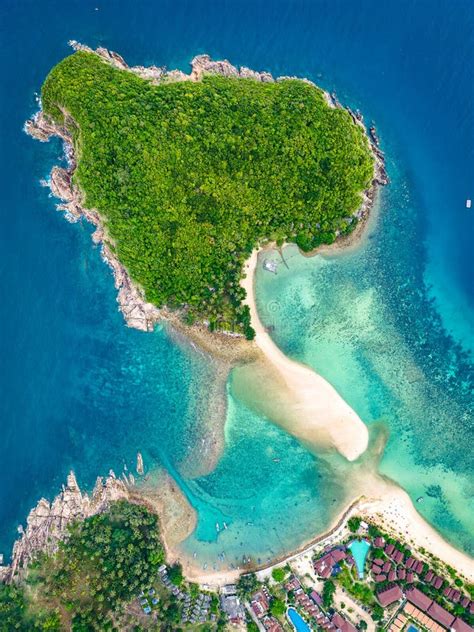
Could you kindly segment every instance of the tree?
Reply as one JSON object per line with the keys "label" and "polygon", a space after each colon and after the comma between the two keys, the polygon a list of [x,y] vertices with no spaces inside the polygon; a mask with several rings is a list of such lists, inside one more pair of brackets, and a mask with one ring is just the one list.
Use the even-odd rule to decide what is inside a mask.
{"label": "tree", "polygon": [[286,604],[283,600],[276,598],[274,598],[271,603],[270,608],[271,613],[276,617],[280,617],[284,615],[286,611]]}
{"label": "tree", "polygon": [[322,598],[324,608],[327,609],[332,605],[334,595],[336,588],[335,583],[331,580],[326,580],[323,585]]}
{"label": "tree", "polygon": [[275,582],[280,583],[284,580],[287,574],[287,572],[284,568],[278,567],[279,568],[274,568],[272,571],[272,576]]}
{"label": "tree", "polygon": [[360,620],[357,626],[359,630],[366,630],[367,628],[367,624],[365,620]]}
{"label": "tree", "polygon": [[373,604],[372,609],[371,616],[374,621],[378,621],[382,620],[384,615],[384,611],[382,607],[378,604],[377,603]]}
{"label": "tree", "polygon": [[356,516],[349,518],[347,525],[348,524],[349,529],[352,533],[356,533],[358,530],[360,526],[361,522],[361,518]]}
{"label": "tree", "polygon": [[237,583],[237,590],[243,597],[247,597],[254,593],[258,589],[259,585],[258,581],[254,573],[247,573],[249,574],[241,575]]}
{"label": "tree", "polygon": [[180,563],[177,563],[171,567],[168,572],[168,576],[171,582],[176,586],[180,586],[184,579],[182,571],[182,567]]}

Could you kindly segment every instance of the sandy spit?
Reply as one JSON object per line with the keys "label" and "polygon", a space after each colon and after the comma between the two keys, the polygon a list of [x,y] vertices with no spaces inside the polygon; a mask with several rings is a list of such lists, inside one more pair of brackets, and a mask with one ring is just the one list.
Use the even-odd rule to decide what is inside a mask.
{"label": "sandy spit", "polygon": [[327,381],[307,366],[285,356],[272,340],[259,318],[256,306],[255,293],[255,271],[258,260],[258,251],[254,251],[244,267],[246,276],[241,283],[247,294],[245,302],[250,309],[251,323],[256,333],[255,342],[266,359],[284,382],[291,398],[287,403],[288,411],[291,415],[291,425],[287,429],[295,436],[308,444],[318,444],[335,448],[349,460],[354,460],[364,452],[368,445],[368,430],[360,418]]}

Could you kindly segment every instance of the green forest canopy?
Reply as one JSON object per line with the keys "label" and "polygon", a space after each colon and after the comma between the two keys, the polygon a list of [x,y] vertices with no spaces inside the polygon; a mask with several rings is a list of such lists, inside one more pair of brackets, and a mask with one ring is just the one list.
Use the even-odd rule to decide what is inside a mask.
{"label": "green forest canopy", "polygon": [[99,210],[116,253],[136,283],[143,288],[147,300],[161,307],[184,308],[189,322],[201,317],[210,320],[210,328],[242,331],[252,338],[248,310],[240,304],[245,295],[239,284],[243,263],[253,249],[264,240],[295,241],[304,251],[335,239],[335,231],[348,232],[355,223],[349,219],[361,204],[361,192],[368,188],[373,172],[373,157],[362,128],[354,123],[346,110],[329,108],[321,90],[297,79],[264,84],[255,80],[206,75],[201,82],[180,81],[154,85],[132,73],[114,68],[96,54],[80,51],[60,62],[50,73],[42,88],[43,111],[59,123],[66,123],[73,136],[79,165],[73,177],[85,195],[85,206]]}

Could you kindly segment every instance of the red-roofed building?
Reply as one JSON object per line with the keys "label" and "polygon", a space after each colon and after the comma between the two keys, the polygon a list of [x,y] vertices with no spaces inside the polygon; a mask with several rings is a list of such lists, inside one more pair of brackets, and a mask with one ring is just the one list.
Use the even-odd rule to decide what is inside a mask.
{"label": "red-roofed building", "polygon": [[382,607],[386,607],[403,598],[403,594],[401,589],[397,584],[387,588],[376,594],[379,602]]}
{"label": "red-roofed building", "polygon": [[427,582],[431,582],[434,576],[434,572],[432,570],[428,570],[428,571],[424,577],[424,581]]}
{"label": "red-roofed building", "polygon": [[390,556],[391,556],[395,548],[393,544],[387,544],[385,547],[385,553]]}
{"label": "red-roofed building", "polygon": [[423,611],[426,612],[433,602],[433,600],[431,599],[418,589],[413,587],[406,590],[406,597],[408,601]]}
{"label": "red-roofed building", "polygon": [[331,555],[327,554],[315,562],[314,565],[315,572],[320,576],[324,578],[328,578],[331,574],[333,565],[334,565],[334,561]]}
{"label": "red-roofed building", "polygon": [[342,632],[356,632],[356,628],[354,626],[338,613],[336,613],[332,618],[332,623],[337,631]]}
{"label": "red-roofed building", "polygon": [[447,586],[443,591],[443,595],[448,598],[449,598],[453,591],[453,589],[451,587]]}
{"label": "red-roofed building", "polygon": [[317,592],[313,590],[310,594],[310,596],[313,601],[316,605],[321,606],[322,604],[322,599],[321,595]]}
{"label": "red-roofed building", "polygon": [[439,623],[446,628],[450,628],[455,619],[455,617],[441,606],[434,601],[427,610],[427,614],[433,619]]}
{"label": "red-roofed building", "polygon": [[414,576],[413,572],[408,572],[406,577],[406,581],[408,584],[412,584],[414,581]]}
{"label": "red-roofed building", "polygon": [[438,576],[437,578],[436,576],[432,582],[432,584],[436,589],[440,589],[441,588],[443,583],[443,579],[442,578]]}
{"label": "red-roofed building", "polygon": [[413,557],[411,556],[406,560],[405,565],[407,569],[411,569],[416,562],[416,559]]}
{"label": "red-roofed building", "polygon": [[419,576],[422,572],[423,570],[423,563],[420,561],[419,560],[416,564],[416,569],[414,566],[413,569]]}
{"label": "red-roofed building", "polygon": [[465,608],[467,608],[470,602],[469,597],[465,596],[461,599],[461,606]]}
{"label": "red-roofed building", "polygon": [[474,632],[474,628],[458,617],[455,620],[452,624],[451,627],[456,632]]}
{"label": "red-roofed building", "polygon": [[470,614],[474,614],[474,602],[472,601],[471,600],[469,607]]}
{"label": "red-roofed building", "polygon": [[390,571],[392,567],[392,564],[388,561],[384,563],[382,569],[384,573],[386,573]]}
{"label": "red-roofed building", "polygon": [[375,547],[378,548],[383,548],[385,543],[385,541],[383,537],[379,536],[375,538],[374,543]]}
{"label": "red-roofed building", "polygon": [[269,616],[270,617],[266,617],[263,621],[263,625],[265,629],[269,632],[284,632],[283,628],[282,627],[278,621],[274,618]]}
{"label": "red-roofed building", "polygon": [[385,574],[379,574],[374,577],[375,582],[377,583],[381,583],[385,581],[386,581],[387,578]]}
{"label": "red-roofed building", "polygon": [[397,578],[400,580],[405,580],[406,576],[406,570],[403,568],[398,568],[397,573]]}
{"label": "red-roofed building", "polygon": [[388,581],[390,581],[392,582],[396,580],[397,576],[397,574],[395,570],[391,570],[388,574]]}
{"label": "red-roofed building", "polygon": [[379,558],[375,558],[372,562],[378,565],[382,566],[384,562],[383,563],[383,559]]}
{"label": "red-roofed building", "polygon": [[398,565],[403,559],[403,557],[404,557],[402,552],[398,550],[396,550],[393,555],[393,558]]}
{"label": "red-roofed building", "polygon": [[336,549],[331,552],[332,559],[333,558],[336,563],[345,559],[347,555],[345,551],[341,549]]}
{"label": "red-roofed building", "polygon": [[460,600],[461,596],[461,592],[458,590],[454,590],[451,595],[451,599],[454,603],[458,603]]}

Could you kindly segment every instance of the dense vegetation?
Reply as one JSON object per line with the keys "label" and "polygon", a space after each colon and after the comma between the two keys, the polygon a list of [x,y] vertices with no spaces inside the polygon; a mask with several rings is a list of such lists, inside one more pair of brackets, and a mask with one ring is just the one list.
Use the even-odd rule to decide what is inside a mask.
{"label": "dense vegetation", "polygon": [[25,587],[2,587],[0,594],[0,630],[62,630],[71,629],[76,632],[95,630],[112,630],[125,605],[133,599],[156,578],[157,568],[162,562],[164,557],[158,529],[157,517],[142,507],[124,502],[112,504],[109,511],[74,524],[66,541],[61,544],[57,553],[51,556],[43,555],[34,563],[29,571]]}
{"label": "dense vegetation", "polygon": [[243,290],[238,286],[243,263],[254,247],[264,239],[295,241],[304,251],[334,240],[336,232],[348,232],[355,224],[349,219],[361,203],[361,192],[367,188],[372,176],[372,157],[362,129],[354,124],[346,110],[329,108],[320,90],[298,79],[266,84],[252,80],[207,76],[200,82],[170,82],[155,86],[131,73],[115,69],[95,54],[80,51],[60,62],[47,77],[42,90],[43,110],[57,122],[65,122],[73,134],[79,162],[74,178],[85,194],[85,205],[98,209],[106,223],[109,238],[133,279],[144,289],[147,299],[159,306],[185,307],[188,321],[207,317],[211,329],[239,330],[251,337],[248,309],[242,307]]}

